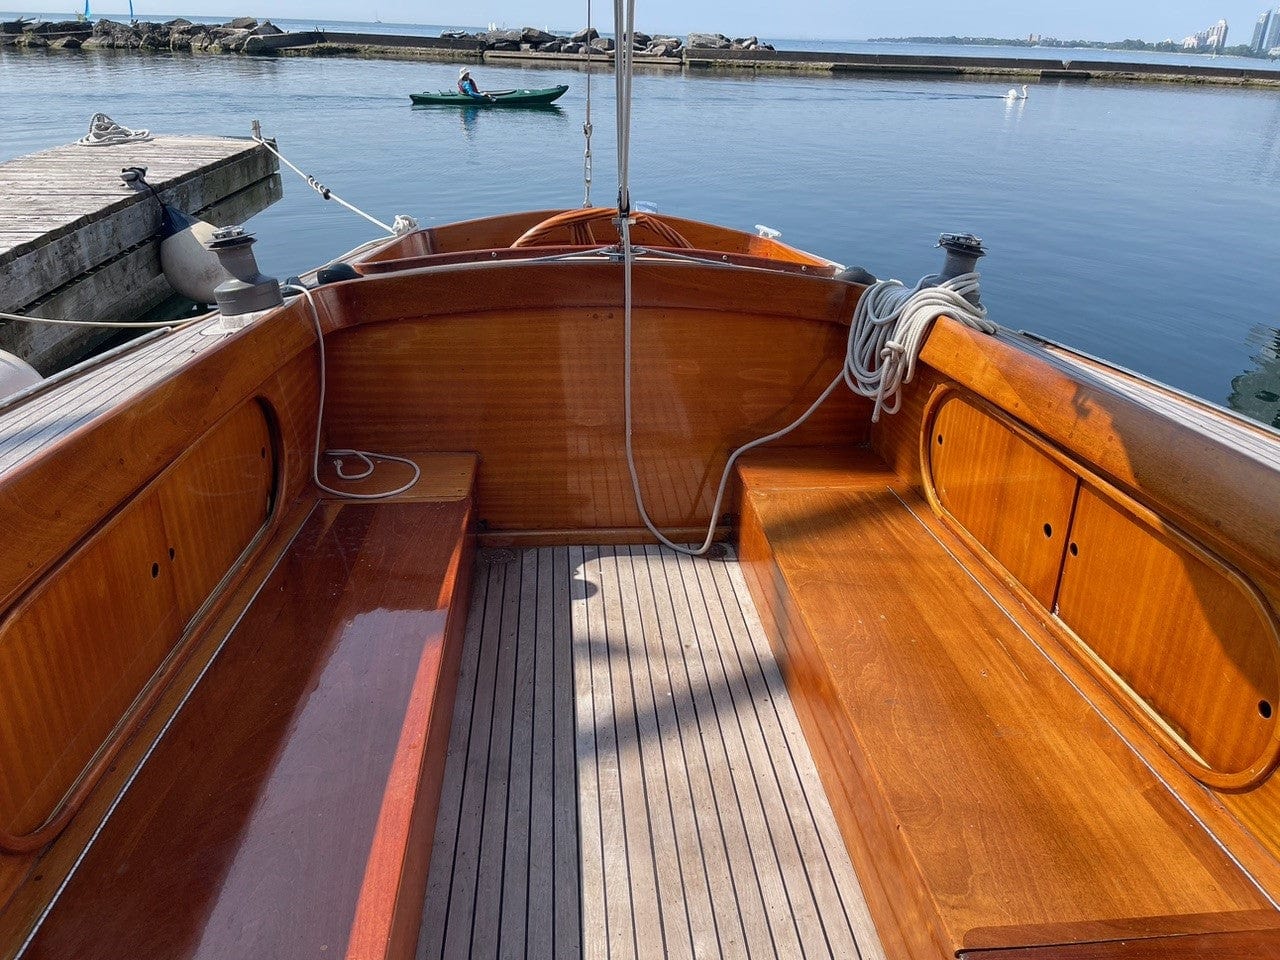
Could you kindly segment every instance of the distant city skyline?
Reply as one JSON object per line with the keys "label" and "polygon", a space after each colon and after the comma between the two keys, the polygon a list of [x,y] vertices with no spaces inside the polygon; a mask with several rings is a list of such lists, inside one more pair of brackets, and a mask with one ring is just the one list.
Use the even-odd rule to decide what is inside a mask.
{"label": "distant city skyline", "polygon": [[[1225,18],[1237,43],[1247,43],[1263,6],[1249,0],[1171,0],[1165,3],[1118,4],[1111,0],[1085,0],[1067,5],[1040,5],[1010,0],[978,0],[962,5],[945,0],[920,0],[906,6],[898,0],[864,0],[856,5],[834,4],[828,0],[733,0],[638,0],[636,21],[640,29],[685,32],[696,30],[786,38],[860,39],[884,36],[964,36],[1015,38],[1037,34],[1059,38],[1105,41],[1183,39]],[[344,0],[135,0],[135,15],[142,19],[177,15],[240,16],[301,20],[340,20],[454,24],[461,20],[474,27],[494,22],[510,26],[531,25],[573,30],[586,22],[586,0],[474,0],[466,6],[421,3],[416,0],[377,0],[354,6]],[[15,7],[17,12],[70,16],[81,6],[77,0],[0,0],[0,7]],[[95,16],[127,17],[128,0],[91,2]],[[593,21],[606,24],[612,18],[612,2],[593,0]]]}

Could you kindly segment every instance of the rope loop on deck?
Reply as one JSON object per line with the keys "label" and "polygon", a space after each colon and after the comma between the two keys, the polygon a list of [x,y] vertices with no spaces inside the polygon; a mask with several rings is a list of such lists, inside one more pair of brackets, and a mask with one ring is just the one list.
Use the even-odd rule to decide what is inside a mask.
{"label": "rope loop on deck", "polygon": [[[310,317],[317,339],[318,363],[318,401],[311,466],[312,481],[318,489],[330,494],[348,499],[365,500],[380,500],[404,494],[417,484],[422,470],[413,460],[400,456],[346,448],[322,450],[323,422],[327,388],[327,360],[324,342],[324,334],[317,306],[311,288],[286,284],[281,287],[282,293],[302,295],[307,301]],[[412,478],[400,486],[388,491],[373,493],[362,493],[338,490],[327,485],[320,479],[319,465],[322,456],[329,457],[333,462],[336,474],[341,480],[356,481],[365,479],[375,472],[375,461],[397,462],[412,468]],[[353,458],[361,463],[362,469],[357,473],[348,473],[344,467],[344,458]]]}

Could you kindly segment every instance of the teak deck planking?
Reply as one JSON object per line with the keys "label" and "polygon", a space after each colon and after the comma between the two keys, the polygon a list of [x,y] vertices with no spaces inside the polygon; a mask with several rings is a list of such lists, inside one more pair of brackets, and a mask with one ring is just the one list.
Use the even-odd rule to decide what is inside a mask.
{"label": "teak deck planking", "polygon": [[419,954],[420,960],[523,956],[538,960],[565,957],[883,957],[780,676],[733,561],[690,560],[649,546],[482,550],[479,560]]}

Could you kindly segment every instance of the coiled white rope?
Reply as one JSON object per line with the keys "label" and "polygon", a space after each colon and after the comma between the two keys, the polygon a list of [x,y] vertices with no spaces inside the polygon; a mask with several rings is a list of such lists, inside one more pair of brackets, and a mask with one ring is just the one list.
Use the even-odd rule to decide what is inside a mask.
{"label": "coiled white rope", "polygon": [[[318,312],[311,290],[302,286],[284,285],[281,291],[303,295],[308,303],[311,319],[316,333],[319,362],[319,393],[312,462],[312,479],[317,488],[328,493],[348,499],[375,500],[397,496],[410,490],[418,481],[421,475],[420,467],[411,459],[399,456],[352,449],[328,449],[321,452],[322,428],[327,388],[326,359],[323,331]],[[413,471],[412,479],[401,486],[388,491],[376,493],[360,493],[338,490],[328,486],[320,480],[319,465],[322,455],[333,459],[338,478],[350,481],[363,480],[374,473],[375,460],[397,462],[408,465]],[[365,468],[359,473],[348,474],[343,469],[343,457],[352,457],[360,461]]]}
{"label": "coiled white rope", "polygon": [[872,421],[877,422],[882,411],[892,414],[900,408],[900,388],[913,379],[916,361],[933,322],[944,314],[985,333],[994,333],[997,327],[983,307],[975,307],[964,296],[978,290],[979,274],[968,273],[936,286],[937,276],[926,277],[910,290],[897,280],[881,281],[864,290],[851,323],[844,366],[805,413],[783,428],[742,445],[729,456],[719,481],[706,536],[700,546],[693,548],[670,541],[653,523],[644,504],[634,460],[631,391],[631,297],[629,270],[624,283],[624,320],[626,453],[636,504],[645,527],[664,545],[685,555],[702,556],[712,547],[729,478],[736,461],[745,453],[786,436],[804,424],[844,381],[856,394],[875,399]]}
{"label": "coiled white rope", "polygon": [[87,134],[76,141],[76,145],[85,146],[108,146],[149,141],[153,139],[148,129],[133,130],[118,123],[104,113],[95,113],[90,120]]}
{"label": "coiled white rope", "polygon": [[972,304],[966,297],[978,293],[980,279],[978,273],[967,273],[940,284],[936,275],[927,276],[911,289],[896,280],[883,281],[870,286],[860,299],[850,330],[843,379],[853,392],[874,400],[872,422],[878,422],[882,412],[896,413],[900,406],[900,387],[913,379],[916,361],[928,332],[937,317],[946,314],[975,329],[990,334],[996,331],[996,324],[987,319],[987,309]]}
{"label": "coiled white rope", "polygon": [[324,200],[332,200],[393,236],[400,236],[418,228],[417,219],[407,215],[396,215],[392,225],[388,225],[343,199],[315,178],[300,169],[281,154],[278,149],[262,136],[255,120],[252,136],[253,140],[263,146],[282,163],[298,175]]}

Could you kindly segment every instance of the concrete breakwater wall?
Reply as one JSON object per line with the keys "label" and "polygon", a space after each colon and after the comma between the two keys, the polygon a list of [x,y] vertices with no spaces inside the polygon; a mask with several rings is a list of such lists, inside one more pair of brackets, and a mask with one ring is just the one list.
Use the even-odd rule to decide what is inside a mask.
{"label": "concrete breakwater wall", "polygon": [[[159,23],[137,22],[125,24],[108,21],[0,25],[0,45],[31,49],[117,49],[270,56],[343,56],[484,62],[578,63],[588,59],[608,65],[614,42],[592,29],[561,37],[532,27],[472,34],[458,32],[437,37],[325,31],[284,32],[267,21],[239,18],[220,25],[195,24],[182,19]],[[1174,64],[1018,57],[959,57],[777,50],[753,37],[740,38],[696,33],[685,37],[636,35],[635,63],[698,70],[738,70],[952,76],[1000,76],[1030,79],[1128,82],[1141,81],[1263,86],[1280,86],[1280,70],[1228,67],[1191,62]]]}

